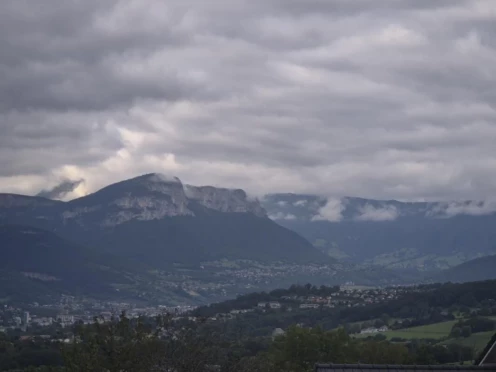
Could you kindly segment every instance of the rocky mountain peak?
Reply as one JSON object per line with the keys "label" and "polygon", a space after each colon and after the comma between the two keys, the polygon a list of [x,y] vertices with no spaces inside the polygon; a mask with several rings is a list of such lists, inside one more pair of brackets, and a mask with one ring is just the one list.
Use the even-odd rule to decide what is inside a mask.
{"label": "rocky mountain peak", "polygon": [[[237,189],[218,188],[211,186],[198,186],[184,185],[179,178],[157,173],[150,173],[110,185],[94,193],[67,203],[68,208],[62,213],[64,221],[85,224],[83,220],[90,219],[103,226],[109,227],[118,225],[128,221],[135,220],[145,221],[177,216],[195,216],[195,211],[191,203],[196,203],[213,210],[229,213],[251,213],[260,217],[266,217],[266,213],[257,200],[251,200],[243,190]],[[107,212],[102,214],[103,209]]]}
{"label": "rocky mountain peak", "polygon": [[[63,217],[65,222],[75,221],[80,224],[84,224],[83,220],[92,214],[99,225],[106,227],[112,227],[133,220],[144,221],[155,220],[167,217],[195,215],[192,211],[188,209],[188,201],[181,181],[176,177],[170,177],[156,173],[151,173],[110,185],[94,193],[67,203],[70,208],[63,212]],[[105,209],[105,213],[100,212]]]}
{"label": "rocky mountain peak", "polygon": [[265,217],[268,215],[257,199],[250,200],[245,191],[241,189],[236,189],[218,188],[211,186],[199,186],[185,185],[185,191],[188,198],[195,201],[208,208],[222,212],[237,213],[251,213],[261,217]]}
{"label": "rocky mountain peak", "polygon": [[172,201],[176,203],[187,203],[187,198],[185,194],[183,185],[180,179],[176,177],[167,176],[163,174],[157,173],[152,173],[136,179],[142,181],[142,185],[146,190],[154,193],[158,193],[167,195],[172,198]]}
{"label": "rocky mountain peak", "polygon": [[[115,183],[105,187],[94,193],[68,202],[61,202],[38,197],[6,194],[0,194],[0,216],[6,213],[7,209],[20,208],[33,208],[44,207],[39,216],[42,220],[48,218],[55,219],[61,218],[64,224],[75,224],[81,226],[98,225],[102,227],[113,227],[129,221],[146,221],[178,216],[194,216],[199,211],[195,204],[210,209],[226,213],[250,213],[263,218],[268,216],[258,200],[250,198],[244,190],[238,189],[219,188],[211,186],[200,186],[184,185],[179,178],[158,173],[150,173],[141,176]],[[52,206],[59,206],[52,210]]]}

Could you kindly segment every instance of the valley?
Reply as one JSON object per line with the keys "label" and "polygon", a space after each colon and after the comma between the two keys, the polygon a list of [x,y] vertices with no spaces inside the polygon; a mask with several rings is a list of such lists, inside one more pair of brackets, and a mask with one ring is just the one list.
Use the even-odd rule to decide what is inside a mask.
{"label": "valley", "polygon": [[471,260],[496,253],[496,231],[493,227],[496,223],[496,210],[491,203],[472,201],[437,202],[402,202],[391,200],[377,200],[352,197],[332,198],[315,195],[295,194],[268,194],[262,200],[262,204],[271,218],[280,224],[299,233],[325,254],[345,262],[368,266],[378,266],[396,270],[412,270],[427,273],[450,268]]}

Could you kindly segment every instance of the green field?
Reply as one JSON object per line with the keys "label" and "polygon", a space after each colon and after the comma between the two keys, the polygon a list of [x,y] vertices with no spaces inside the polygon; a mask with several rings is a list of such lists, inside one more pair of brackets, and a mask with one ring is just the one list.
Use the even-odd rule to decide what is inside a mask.
{"label": "green field", "polygon": [[439,339],[446,337],[448,337],[450,333],[453,326],[457,321],[449,321],[428,325],[415,327],[399,330],[390,331],[384,333],[389,339],[397,337],[408,339],[422,338]]}
{"label": "green field", "polygon": [[[395,337],[409,340],[414,339],[441,339],[449,337],[453,325],[459,320],[455,320],[423,326],[409,328],[385,332],[383,334],[390,340]],[[481,352],[494,334],[496,331],[487,331],[473,334],[466,338],[450,339],[439,342],[443,345],[454,343],[471,347],[477,352]],[[360,334],[354,336],[360,338],[365,338],[369,336],[374,336],[374,334]],[[496,317],[488,317],[494,320],[496,320]]]}
{"label": "green field", "polygon": [[[406,339],[439,339],[443,338],[448,337],[450,333],[453,326],[457,321],[455,320],[428,325],[409,328],[384,332],[383,334],[389,339],[396,337]],[[356,336],[362,338],[370,336],[370,334],[362,334]]]}
{"label": "green field", "polygon": [[481,352],[490,340],[493,335],[494,335],[495,331],[489,331],[487,332],[482,332],[473,334],[467,338],[451,339],[441,342],[442,345],[453,343],[471,347],[477,352]]}

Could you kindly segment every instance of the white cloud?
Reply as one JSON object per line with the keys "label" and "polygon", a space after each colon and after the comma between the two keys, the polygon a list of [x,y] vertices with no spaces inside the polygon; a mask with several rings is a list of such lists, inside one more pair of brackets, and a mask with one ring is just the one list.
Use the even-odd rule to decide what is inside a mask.
{"label": "white cloud", "polygon": [[406,46],[418,46],[426,43],[427,41],[423,35],[418,32],[407,28],[401,25],[395,24],[391,24],[379,32],[377,40],[381,43],[387,46],[389,45]]}
{"label": "white cloud", "polygon": [[377,208],[369,204],[367,204],[359,209],[359,214],[353,218],[359,221],[389,221],[394,220],[399,217],[399,212],[395,206],[390,205],[386,205],[382,207]]}
{"label": "white cloud", "polygon": [[303,207],[307,205],[308,201],[303,199],[304,200],[299,200],[293,203],[293,206],[298,207]]}
{"label": "white cloud", "polygon": [[155,182],[174,183],[181,183],[181,182],[177,177],[164,174],[160,173],[154,173],[152,177],[149,179]]}
{"label": "white cloud", "polygon": [[345,205],[343,199],[330,197],[327,200],[325,205],[319,209],[316,215],[312,219],[312,221],[323,221],[338,222],[342,220],[343,218],[342,212],[345,210]]}
{"label": "white cloud", "polygon": [[475,216],[486,215],[496,213],[496,200],[488,200],[486,201],[481,201],[477,202],[475,201],[459,202],[441,203],[428,213],[428,215],[436,217],[453,217],[459,215],[470,215]]}
{"label": "white cloud", "polygon": [[298,217],[294,216],[296,215],[279,212],[276,213],[268,216],[270,219],[275,220],[294,220]]}

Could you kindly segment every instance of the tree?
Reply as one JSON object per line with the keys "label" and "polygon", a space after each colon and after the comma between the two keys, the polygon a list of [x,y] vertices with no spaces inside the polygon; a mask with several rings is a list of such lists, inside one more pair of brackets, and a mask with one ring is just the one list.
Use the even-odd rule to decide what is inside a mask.
{"label": "tree", "polygon": [[382,341],[367,341],[365,342],[361,342],[359,347],[360,353],[358,362],[362,363],[371,364],[410,364],[413,360],[405,346]]}
{"label": "tree", "polygon": [[415,358],[416,364],[422,365],[426,365],[435,364],[436,360],[431,349],[426,345],[424,344],[420,344],[416,350],[416,356]]}
{"label": "tree", "polygon": [[385,325],[385,322],[383,320],[379,319],[377,319],[376,321],[375,319],[374,326],[374,327],[379,328]]}
{"label": "tree", "polygon": [[152,323],[141,317],[132,321],[123,313],[118,317],[112,318],[110,322],[103,322],[97,318],[90,326],[77,326],[75,330],[76,340],[64,353],[65,364],[67,372],[81,372],[85,371],[106,372],[132,372],[167,371],[174,370],[178,372],[191,372],[203,369],[216,357],[216,350],[198,333],[191,329],[174,327],[169,315],[158,316]]}
{"label": "tree", "polygon": [[472,332],[472,328],[471,327],[467,325],[468,326],[463,326],[461,330],[461,335],[466,338],[471,336]]}
{"label": "tree", "polygon": [[384,313],[381,317],[381,319],[384,323],[385,325],[389,326],[390,320],[391,322],[391,318],[388,314]]}
{"label": "tree", "polygon": [[366,321],[362,323],[362,329],[369,328],[373,327],[374,323],[371,321]]}
{"label": "tree", "polygon": [[381,333],[377,334],[373,337],[374,341],[385,341],[387,338],[387,336],[383,334],[379,334]]}
{"label": "tree", "polygon": [[357,323],[349,325],[349,333],[352,334],[360,333],[361,329],[361,328],[360,324]]}
{"label": "tree", "polygon": [[473,333],[492,331],[496,328],[496,322],[490,319],[482,317],[474,317],[465,320],[461,320],[454,325],[457,327],[470,326]]}
{"label": "tree", "polygon": [[271,346],[269,353],[269,359],[270,359],[275,371],[299,372],[308,371],[312,371],[315,364],[319,362],[348,363],[357,360],[357,355],[356,342],[349,337],[343,329],[330,332],[326,332],[319,328],[309,329],[297,327],[290,327],[284,336],[276,339]]}
{"label": "tree", "polygon": [[454,327],[451,331],[451,336],[454,338],[460,338],[462,335],[462,329],[459,327]]}
{"label": "tree", "polygon": [[273,371],[298,372],[312,371],[315,364],[319,362],[332,363],[361,363],[394,364],[405,364],[412,363],[414,359],[405,346],[391,343],[386,341],[371,341],[357,340],[349,337],[343,329],[326,332],[319,328],[310,329],[291,327],[284,336],[275,340],[269,350],[268,357]]}

